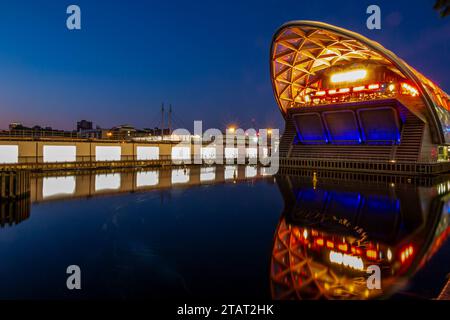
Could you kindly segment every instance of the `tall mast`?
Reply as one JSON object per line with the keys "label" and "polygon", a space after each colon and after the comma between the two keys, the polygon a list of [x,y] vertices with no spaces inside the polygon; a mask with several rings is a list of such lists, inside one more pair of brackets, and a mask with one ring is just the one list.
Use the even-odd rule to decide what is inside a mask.
{"label": "tall mast", "polygon": [[171,120],[172,114],[172,105],[170,104],[169,106],[168,121],[169,134],[171,134],[172,130],[171,132],[172,118]]}
{"label": "tall mast", "polygon": [[161,137],[163,140],[164,132],[164,103],[162,103],[161,110]]}

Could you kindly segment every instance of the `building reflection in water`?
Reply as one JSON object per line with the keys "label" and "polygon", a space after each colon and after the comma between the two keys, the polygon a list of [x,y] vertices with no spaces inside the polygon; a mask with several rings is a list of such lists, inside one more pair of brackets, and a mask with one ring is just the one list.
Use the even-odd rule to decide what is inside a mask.
{"label": "building reflection in water", "polygon": [[137,172],[136,179],[136,185],[138,188],[143,187],[156,186],[159,182],[159,171],[155,170],[150,170],[152,171],[143,171]]}
{"label": "building reflection in water", "polygon": [[[191,186],[203,184],[220,183],[230,179],[234,181],[263,177],[263,168],[259,168],[260,172],[258,176],[258,169],[252,166],[221,166],[157,169],[127,169],[119,171],[90,171],[74,173],[66,172],[36,173],[31,176],[30,187],[30,196],[26,198],[0,202],[0,227],[15,225],[27,219],[30,215],[31,203],[65,200],[72,198],[92,197],[142,191],[148,191],[179,186]],[[53,174],[56,176],[48,176]]]}
{"label": "building reflection in water", "polygon": [[215,167],[206,167],[200,169],[200,181],[204,182],[205,181],[212,181],[216,178],[215,173]]}
{"label": "building reflection in water", "polygon": [[189,181],[190,169],[186,168],[184,169],[173,169],[172,172],[172,184],[179,184],[188,183]]}
{"label": "building reflection in water", "polygon": [[256,176],[257,174],[257,168],[256,166],[252,166],[248,165],[250,166],[246,166],[245,171],[245,175],[247,178],[251,178]]}
{"label": "building reflection in water", "polygon": [[237,172],[238,166],[234,165],[226,165],[224,169],[224,179],[227,180],[235,179]]}
{"label": "building reflection in water", "polygon": [[30,209],[31,205],[30,198],[26,196],[26,198],[17,199],[13,201],[0,201],[0,227],[7,227],[16,225],[29,218],[30,216]]}
{"label": "building reflection in water", "polygon": [[[420,187],[411,185],[377,184],[318,178],[315,189],[313,185],[313,176],[277,176],[277,182],[285,202],[285,208],[277,227],[274,239],[270,271],[271,291],[273,299],[363,299],[388,297],[400,290],[408,281],[439,249],[449,235],[449,200],[450,184],[446,182],[430,187]],[[367,284],[367,268],[371,265],[378,265],[381,271],[381,290],[374,289],[369,290]]]}
{"label": "building reflection in water", "polygon": [[95,177],[95,190],[96,192],[100,191],[109,190],[117,190],[120,188],[121,184],[121,177],[120,173],[112,173],[108,174],[97,174]]}
{"label": "building reflection in water", "polygon": [[72,195],[75,193],[75,189],[76,181],[75,176],[69,176],[65,177],[43,177],[43,186],[42,188],[43,198],[50,198],[55,196],[64,195]]}
{"label": "building reflection in water", "polygon": [[[211,183],[220,183],[231,179],[236,181],[265,176],[265,168],[259,168],[252,166],[236,166],[218,166],[154,169],[126,169],[118,171],[88,171],[75,174],[70,172],[63,176],[46,176],[49,174],[34,174],[31,178],[31,203],[37,203],[45,201],[63,200],[71,198],[93,197],[99,195],[110,195],[130,192],[143,191],[149,191],[157,189],[171,188],[175,186],[190,186]],[[64,174],[64,172],[59,172],[59,174]]]}

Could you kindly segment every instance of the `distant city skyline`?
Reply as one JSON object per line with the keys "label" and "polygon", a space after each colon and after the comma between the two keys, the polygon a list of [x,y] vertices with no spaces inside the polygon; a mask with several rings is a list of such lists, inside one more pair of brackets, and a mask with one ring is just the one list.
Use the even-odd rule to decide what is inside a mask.
{"label": "distant city skyline", "polygon": [[172,104],[176,118],[173,125],[191,130],[194,120],[203,120],[204,127],[223,128],[230,124],[245,128],[283,127],[282,117],[274,100],[269,74],[269,48],[273,34],[279,26],[290,20],[315,20],[327,22],[355,31],[381,43],[448,92],[450,87],[446,66],[450,55],[450,18],[439,18],[439,13],[433,9],[433,2],[422,1],[411,5],[410,1],[377,1],[382,13],[382,30],[370,30],[366,28],[368,2],[340,1],[303,2],[299,1],[266,1],[262,7],[257,1],[195,2],[175,1],[168,3],[148,1],[139,3],[77,0],[82,12],[82,30],[68,31],[65,24],[67,3],[44,0],[38,2],[19,0],[12,3],[0,3],[0,113],[0,129],[6,129],[11,122],[73,130],[77,120],[86,119],[106,128],[125,123],[139,128],[160,126],[160,103]]}

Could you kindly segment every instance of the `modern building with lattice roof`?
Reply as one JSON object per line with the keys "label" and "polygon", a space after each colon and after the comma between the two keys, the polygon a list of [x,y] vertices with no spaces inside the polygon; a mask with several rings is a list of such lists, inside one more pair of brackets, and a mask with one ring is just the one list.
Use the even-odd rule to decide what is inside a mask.
{"label": "modern building with lattice roof", "polygon": [[434,83],[380,44],[354,32],[324,23],[311,21],[295,21],[284,24],[274,35],[270,55],[271,77],[275,98],[287,124],[280,143],[280,160],[282,166],[381,171],[396,171],[428,174],[448,171],[448,146],[450,142],[450,107],[449,96]]}

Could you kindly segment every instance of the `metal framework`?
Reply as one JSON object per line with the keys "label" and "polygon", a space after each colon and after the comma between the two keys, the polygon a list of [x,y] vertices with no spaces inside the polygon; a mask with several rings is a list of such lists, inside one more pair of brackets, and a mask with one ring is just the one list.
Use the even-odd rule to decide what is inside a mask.
{"label": "metal framework", "polygon": [[430,126],[435,142],[441,144],[450,141],[450,136],[447,132],[450,127],[450,107],[449,96],[430,80],[425,77],[393,53],[374,41],[354,32],[324,23],[312,21],[292,21],[282,26],[274,35],[271,48],[271,78],[275,97],[283,115],[286,116],[288,109],[294,106],[296,99],[301,95],[318,90],[320,81],[325,71],[334,66],[355,63],[372,63],[384,66],[402,78],[407,80],[416,87],[425,106],[423,113]]}

